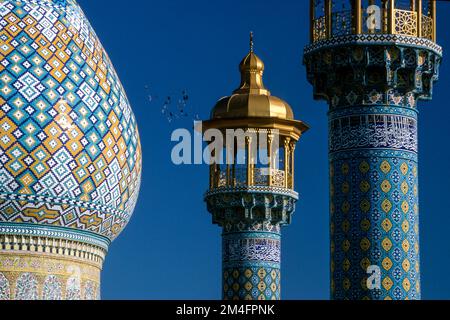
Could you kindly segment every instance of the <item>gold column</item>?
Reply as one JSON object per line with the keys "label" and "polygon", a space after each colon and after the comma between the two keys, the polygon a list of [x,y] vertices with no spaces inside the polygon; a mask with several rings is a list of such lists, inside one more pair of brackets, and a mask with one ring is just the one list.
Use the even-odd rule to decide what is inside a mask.
{"label": "gold column", "polygon": [[396,33],[395,20],[395,0],[389,0],[389,3],[390,5],[388,9],[388,18],[389,22],[388,33],[390,34],[394,34]]}
{"label": "gold column", "polygon": [[315,29],[314,31],[315,13],[315,0],[310,0],[310,39],[311,43],[315,41],[314,37]]}
{"label": "gold column", "polygon": [[247,157],[247,186],[251,186],[253,183],[252,161],[252,157],[251,146],[252,138],[247,136],[246,139]]}
{"label": "gold column", "polygon": [[285,163],[284,167],[285,177],[285,188],[289,188],[288,180],[289,170],[289,163],[290,153],[289,146],[290,138],[288,137],[286,137],[284,141],[284,157]]}
{"label": "gold column", "polygon": [[234,152],[234,159],[232,169],[232,186],[235,187],[236,187],[236,171],[237,153],[237,145],[235,144],[233,152]]}
{"label": "gold column", "polygon": [[217,164],[215,164],[214,167],[215,167],[214,172],[214,186],[216,189],[219,185],[220,179],[220,166]]}
{"label": "gold column", "polygon": [[353,17],[353,21],[354,29],[356,34],[362,34],[362,1],[360,0],[354,0],[353,3],[354,8],[353,9],[353,13],[354,13]]}
{"label": "gold column", "polygon": [[437,14],[436,1],[431,1],[431,14],[430,14],[433,21],[432,28],[432,39],[435,43],[437,40],[437,23],[436,17],[437,19]]}
{"label": "gold column", "polygon": [[[215,187],[215,179],[216,163],[210,165],[210,189],[214,189]],[[215,157],[215,150],[212,150],[211,155],[214,159]]]}
{"label": "gold column", "polygon": [[296,145],[295,141],[292,141],[290,146],[291,150],[291,183],[290,188],[293,189],[294,189],[294,174],[295,170],[294,166],[295,162],[295,151]]}
{"label": "gold column", "polygon": [[410,3],[411,11],[416,11],[416,0],[410,0]]}
{"label": "gold column", "polygon": [[213,189],[213,172],[214,168],[213,170],[213,165],[210,165],[210,175],[209,179],[210,177],[209,182],[210,180],[209,184],[209,188],[212,189]]}
{"label": "gold column", "polygon": [[389,29],[389,22],[388,15],[389,17],[388,6],[389,5],[388,0],[382,0],[382,18],[383,16],[382,25],[382,29],[383,33],[387,34]]}
{"label": "gold column", "polygon": [[[422,17],[423,13],[422,4],[422,0],[418,0],[417,7],[417,37],[422,37]],[[433,0],[432,2],[434,2]]]}
{"label": "gold column", "polygon": [[327,38],[331,38],[332,34],[332,1],[330,0],[325,0],[325,14],[326,24]]}
{"label": "gold column", "polygon": [[272,167],[273,163],[272,158],[273,154],[272,149],[273,135],[269,130],[267,141],[268,141],[267,145],[268,161],[268,186],[272,186]]}

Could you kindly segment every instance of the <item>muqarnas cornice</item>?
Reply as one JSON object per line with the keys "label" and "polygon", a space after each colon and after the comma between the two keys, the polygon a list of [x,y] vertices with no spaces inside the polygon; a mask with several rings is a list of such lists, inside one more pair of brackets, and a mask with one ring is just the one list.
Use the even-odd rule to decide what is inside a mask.
{"label": "muqarnas cornice", "polygon": [[357,41],[349,36],[336,39],[333,45],[325,43],[305,49],[304,63],[307,69],[307,78],[314,88],[314,99],[327,100],[332,108],[344,106],[380,104],[388,104],[415,107],[417,99],[432,99],[433,83],[439,79],[439,68],[442,58],[442,49],[428,40],[404,36],[400,38],[408,38],[409,41],[394,41],[395,39],[386,35],[377,37],[376,36],[360,35],[359,37],[370,37],[371,41]]}

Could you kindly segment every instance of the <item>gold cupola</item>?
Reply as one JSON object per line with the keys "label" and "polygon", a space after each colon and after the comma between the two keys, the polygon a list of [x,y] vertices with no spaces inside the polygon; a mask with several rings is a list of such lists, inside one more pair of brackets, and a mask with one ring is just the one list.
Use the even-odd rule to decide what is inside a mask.
{"label": "gold cupola", "polygon": [[246,128],[257,127],[269,129],[277,129],[287,134],[296,140],[300,138],[301,133],[308,130],[308,126],[302,122],[294,119],[294,114],[290,105],[284,100],[272,95],[270,91],[264,86],[263,79],[263,75],[265,67],[264,63],[254,52],[253,37],[253,33],[250,34],[250,51],[239,64],[239,68],[241,75],[241,81],[239,87],[235,90],[231,96],[227,96],[219,100],[211,111],[211,116],[210,120],[203,123],[204,129],[213,128],[221,129],[228,128]]}
{"label": "gold cupola", "polygon": [[289,120],[293,120],[294,118],[292,109],[288,103],[281,99],[271,95],[270,91],[266,89],[263,83],[264,63],[254,52],[253,47],[253,38],[251,35],[250,46],[250,51],[240,63],[239,68],[241,75],[241,82],[239,88],[236,89],[231,96],[225,97],[219,100],[213,109],[211,115],[211,119],[222,119],[247,117],[264,118],[275,118]]}

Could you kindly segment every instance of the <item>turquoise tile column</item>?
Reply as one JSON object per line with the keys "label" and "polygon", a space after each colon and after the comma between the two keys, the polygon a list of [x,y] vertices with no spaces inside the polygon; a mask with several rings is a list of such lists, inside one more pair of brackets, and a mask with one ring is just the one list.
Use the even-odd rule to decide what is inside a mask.
{"label": "turquoise tile column", "polygon": [[280,300],[280,273],[281,243],[280,226],[267,223],[256,223],[249,225],[245,223],[231,224],[227,225],[224,229],[223,236],[223,298],[226,300]]}
{"label": "turquoise tile column", "polygon": [[331,298],[339,300],[348,299],[352,300],[421,299],[420,279],[418,155],[418,104],[420,100],[429,100],[432,96],[434,82],[438,79],[442,49],[429,39],[383,34],[363,34],[339,36],[314,42],[305,49],[304,62],[307,69],[308,79],[313,86],[315,99],[327,101],[329,108],[328,117],[329,139],[331,271]]}
{"label": "turquoise tile column", "polygon": [[281,300],[281,228],[290,224],[298,196],[295,192],[287,189],[253,186],[244,191],[239,191],[239,188],[225,188],[208,191],[205,197],[208,210],[212,215],[213,223],[219,225],[222,229],[222,299],[227,300]]}
{"label": "turquoise tile column", "polygon": [[[420,299],[420,279],[418,193],[417,132],[417,111],[411,106],[398,107],[394,105],[354,106],[329,112],[330,144],[330,188],[331,208],[330,212],[331,226],[332,295],[334,299]],[[368,286],[367,280],[374,273]],[[374,271],[369,268],[375,266]]]}

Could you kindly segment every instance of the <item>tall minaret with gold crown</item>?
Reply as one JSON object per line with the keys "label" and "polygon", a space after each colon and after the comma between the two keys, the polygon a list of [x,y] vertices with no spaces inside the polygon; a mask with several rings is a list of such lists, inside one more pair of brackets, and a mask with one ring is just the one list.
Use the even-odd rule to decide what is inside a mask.
{"label": "tall minaret with gold crown", "polygon": [[[215,162],[210,167],[210,187],[205,196],[208,210],[212,215],[213,222],[223,228],[223,298],[227,300],[253,300],[280,300],[281,227],[290,223],[298,196],[294,189],[294,154],[295,146],[300,137],[309,127],[302,122],[295,120],[291,107],[284,101],[271,95],[269,91],[264,87],[262,77],[264,69],[264,64],[253,51],[253,40],[251,35],[250,51],[240,63],[241,83],[231,96],[220,99],[211,112],[211,119],[203,123],[204,132],[210,129],[220,130],[225,137],[224,141],[227,146],[224,150],[226,160],[224,164]],[[262,139],[268,143],[262,144]]]}
{"label": "tall minaret with gold crown", "polygon": [[420,0],[352,0],[311,0],[311,44],[306,47],[304,59],[309,82],[314,86],[314,98],[328,102],[330,193],[331,270],[331,295],[333,299],[374,299],[421,299],[420,279],[418,169],[418,105],[421,100],[431,100],[434,83],[438,78],[443,49],[436,44],[436,1]]}

